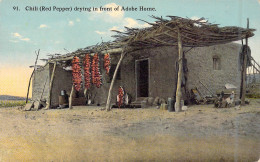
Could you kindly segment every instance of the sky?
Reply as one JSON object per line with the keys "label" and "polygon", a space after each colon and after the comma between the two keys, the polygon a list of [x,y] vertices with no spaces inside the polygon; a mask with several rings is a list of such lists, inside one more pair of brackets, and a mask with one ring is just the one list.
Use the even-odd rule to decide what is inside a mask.
{"label": "sky", "polygon": [[[219,26],[237,26],[246,28],[247,20],[248,17],[250,21],[250,28],[256,29],[255,36],[249,39],[249,46],[251,47],[252,55],[258,63],[260,60],[260,0],[165,0],[0,0],[0,95],[6,95],[25,96],[30,75],[32,71],[28,66],[33,65],[36,57],[35,51],[40,49],[40,53],[39,58],[47,58],[47,55],[56,53],[65,54],[69,52],[105,41],[112,41],[113,32],[109,30],[124,30],[124,26],[141,28],[150,26],[148,24],[136,19],[142,19],[151,22],[155,21],[149,15],[166,17],[167,15],[171,15],[190,18],[194,19],[202,17],[206,18],[211,23],[221,24]],[[101,11],[100,8],[116,8],[118,5],[120,10],[122,7],[137,8],[137,11]],[[155,8],[155,11],[139,11],[140,6],[147,8]],[[86,10],[81,12],[76,8],[84,8],[90,8],[90,11]],[[60,8],[68,8],[72,10],[62,12]],[[46,7],[44,11],[39,11],[42,6]],[[38,11],[33,11],[36,7],[38,7]],[[97,9],[93,12],[93,7]],[[44,63],[39,61],[39,65]]]}

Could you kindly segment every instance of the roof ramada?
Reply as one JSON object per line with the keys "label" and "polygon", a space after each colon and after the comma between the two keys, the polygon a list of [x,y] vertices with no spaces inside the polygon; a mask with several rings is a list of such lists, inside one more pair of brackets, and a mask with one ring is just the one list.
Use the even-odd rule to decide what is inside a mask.
{"label": "roof ramada", "polygon": [[254,36],[255,29],[248,29],[234,26],[220,27],[216,24],[212,24],[208,22],[205,18],[201,18],[196,20],[174,16],[167,16],[168,20],[160,17],[150,16],[156,20],[153,24],[142,20],[152,26],[144,28],[131,28],[125,27],[126,30],[124,32],[112,30],[117,33],[113,36],[115,40],[111,42],[103,42],[99,44],[81,49],[78,49],[77,51],[60,56],[49,59],[49,61],[65,60],[69,60],[73,58],[73,56],[79,56],[88,53],[94,53],[98,52],[103,54],[104,53],[119,53],[122,51],[122,47],[124,47],[125,52],[129,52],[145,48],[149,48],[163,46],[177,46],[178,40],[178,31],[180,32],[182,41],[182,47],[199,47],[223,44],[235,41],[240,40]]}

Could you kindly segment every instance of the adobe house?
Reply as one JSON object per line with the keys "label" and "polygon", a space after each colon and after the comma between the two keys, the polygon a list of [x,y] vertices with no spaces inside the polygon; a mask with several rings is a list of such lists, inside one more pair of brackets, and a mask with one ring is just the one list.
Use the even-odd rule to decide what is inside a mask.
{"label": "adobe house", "polygon": [[[46,100],[47,104],[47,108],[58,107],[58,97],[62,89],[66,90],[71,97],[72,105],[73,99],[74,87],[72,81],[72,70],[67,70],[71,65],[71,61],[75,55],[81,59],[81,65],[83,65],[82,60],[86,54],[92,55],[98,52],[100,60],[100,67],[102,78],[102,86],[97,89],[93,84],[87,93],[92,95],[95,102],[105,106],[108,111],[115,102],[118,91],[118,87],[122,86],[126,92],[131,95],[133,101],[147,97],[160,97],[166,99],[170,97],[176,98],[177,108],[177,112],[180,104],[180,99],[184,97],[183,87],[187,90],[197,87],[203,95],[209,95],[209,92],[215,93],[219,89],[223,89],[225,84],[229,83],[235,85],[239,94],[243,85],[244,66],[240,62],[241,57],[240,55],[241,45],[231,42],[246,39],[253,36],[254,29],[235,27],[219,27],[215,24],[211,24],[207,22],[202,18],[198,20],[194,20],[172,16],[167,19],[155,17],[156,23],[149,23],[151,27],[139,29],[126,28],[126,32],[121,32],[117,31],[116,40],[112,42],[101,43],[100,45],[90,46],[65,55],[49,58],[47,64],[34,72],[32,96],[32,100]],[[110,52],[111,58],[111,67],[109,75],[106,74],[103,65],[103,55]],[[84,96],[84,80],[82,77],[83,83],[77,96]]]}

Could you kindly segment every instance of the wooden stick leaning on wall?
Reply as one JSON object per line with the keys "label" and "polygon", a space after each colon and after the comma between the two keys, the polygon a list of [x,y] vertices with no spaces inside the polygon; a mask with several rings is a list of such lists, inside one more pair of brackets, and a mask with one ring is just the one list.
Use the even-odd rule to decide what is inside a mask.
{"label": "wooden stick leaning on wall", "polygon": [[36,61],[35,59],[34,69],[30,77],[27,91],[26,103],[28,103],[28,99],[30,87],[31,82],[32,78],[32,76],[33,76],[36,69],[36,67],[37,63],[40,50],[40,48],[36,54],[36,52],[35,50],[36,56]]}
{"label": "wooden stick leaning on wall", "polygon": [[50,109],[51,104],[51,100],[52,88],[54,78],[55,74],[55,73],[57,62],[55,62],[54,65],[53,70],[51,76],[51,78],[49,88],[49,93],[47,101],[47,105],[46,105],[45,109]]}
{"label": "wooden stick leaning on wall", "polygon": [[179,55],[178,64],[179,65],[178,74],[177,86],[176,91],[176,105],[175,110],[176,112],[180,112],[181,110],[181,103],[180,103],[182,95],[181,88],[182,79],[183,67],[183,60],[182,62],[183,56],[182,43],[180,30],[178,27],[178,51]]}
{"label": "wooden stick leaning on wall", "polygon": [[72,84],[72,87],[69,99],[69,109],[72,109],[73,96],[74,92],[74,84]]}
{"label": "wooden stick leaning on wall", "polygon": [[47,76],[44,84],[42,92],[40,97],[39,102],[41,102],[43,94],[44,94],[46,84],[48,80],[48,76]]}
{"label": "wooden stick leaning on wall", "polygon": [[119,60],[115,70],[113,76],[110,86],[108,94],[106,106],[106,110],[109,111],[111,108],[111,97],[112,97],[111,95],[112,91],[116,76],[117,76],[117,73],[121,63],[126,53],[125,54],[125,50],[123,50],[121,54],[121,56]]}

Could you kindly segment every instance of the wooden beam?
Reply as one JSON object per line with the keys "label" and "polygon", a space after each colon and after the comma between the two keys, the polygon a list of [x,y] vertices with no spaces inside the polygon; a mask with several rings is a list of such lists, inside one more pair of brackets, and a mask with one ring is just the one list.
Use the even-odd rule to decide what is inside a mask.
{"label": "wooden beam", "polygon": [[[71,56],[67,56],[67,57],[65,56],[57,58],[52,59],[48,62],[54,63],[53,62],[61,61],[65,61],[72,60],[74,56],[75,55],[79,56],[84,55],[88,52],[78,52],[80,53],[75,53],[75,54]],[[122,52],[122,48],[116,48],[114,49],[106,50],[99,52],[102,54],[110,53],[111,54],[116,53],[120,53]],[[90,53],[90,55],[94,54],[93,55],[96,53]]]}
{"label": "wooden beam", "polygon": [[[246,52],[242,54],[244,55],[243,58],[243,62],[242,73],[243,71],[242,76],[242,91],[241,100],[241,104],[242,106],[245,105],[245,101],[246,89],[246,74],[247,64],[248,48],[247,49],[248,45],[248,37],[246,37]],[[249,20],[247,17],[247,29],[249,29]]]}
{"label": "wooden beam", "polygon": [[173,45],[162,40],[158,39],[154,37],[154,38],[151,39],[155,40],[158,44],[158,42],[163,45],[168,45],[166,46]]}
{"label": "wooden beam", "polygon": [[151,38],[156,37],[157,37],[164,34],[164,33],[168,31],[163,31],[164,26],[162,26],[152,31],[148,32],[143,32],[142,34],[138,34],[139,37],[135,37],[132,41],[128,41],[131,43],[131,42],[140,41],[144,41]]}
{"label": "wooden beam", "polygon": [[126,54],[124,50],[123,50],[121,54],[121,56],[119,60],[115,70],[113,76],[110,86],[108,94],[106,106],[106,110],[109,111],[111,108],[111,100],[112,96],[111,95],[112,91],[116,76],[117,76],[117,73],[121,63],[125,55]]}
{"label": "wooden beam", "polygon": [[[191,43],[191,42],[197,45],[197,44],[201,44],[203,46],[209,46],[211,42],[212,43],[217,44],[221,44],[230,42],[238,40],[238,38],[235,34],[234,37],[232,37],[224,38],[224,40],[222,35],[218,35],[223,39],[214,38],[215,37],[211,37],[207,36],[210,34],[201,33],[201,31],[199,31],[199,34],[195,32],[188,31],[187,29],[183,29],[185,34],[189,34],[192,35],[196,37],[196,39],[191,38],[191,36],[183,35],[182,33],[182,42],[186,42],[183,44]],[[170,37],[176,39],[177,36],[175,36],[167,32],[165,34]],[[165,27],[169,30],[173,32],[176,32],[176,30],[175,28]],[[200,37],[197,36],[200,35]],[[186,39],[186,40],[184,39],[185,37]],[[206,40],[203,40],[204,39]]]}
{"label": "wooden beam", "polygon": [[[260,65],[256,62],[252,56],[250,57],[252,58],[250,58],[252,62],[254,62],[253,66],[257,72],[258,71],[260,74],[259,68],[260,70]],[[257,66],[256,67],[256,65],[257,65]]]}
{"label": "wooden beam", "polygon": [[72,84],[72,87],[69,99],[69,109],[72,109],[73,96],[74,92],[74,84]]}
{"label": "wooden beam", "polygon": [[34,69],[30,77],[27,91],[26,103],[28,103],[28,100],[30,88],[31,81],[34,74],[36,70],[36,67],[37,63],[40,50],[40,48],[36,54],[36,52],[35,50],[36,56],[36,61],[35,59]]}
{"label": "wooden beam", "polygon": [[182,43],[180,30],[181,29],[177,28],[178,34],[178,51],[179,55],[178,64],[179,65],[177,82],[176,95],[176,102],[175,107],[176,105],[175,110],[176,112],[180,112],[181,110],[181,99],[182,95],[181,88],[182,79],[183,67],[183,54]]}
{"label": "wooden beam", "polygon": [[254,65],[258,63],[254,62],[254,64],[252,64],[252,66],[256,72],[260,73],[260,72],[259,68],[258,70],[257,67]]}
{"label": "wooden beam", "polygon": [[51,96],[52,92],[53,81],[54,79],[55,73],[57,62],[55,62],[54,65],[53,70],[51,76],[51,78],[49,86],[49,91],[46,107],[43,109],[50,109],[51,105],[51,100],[52,94]]}

